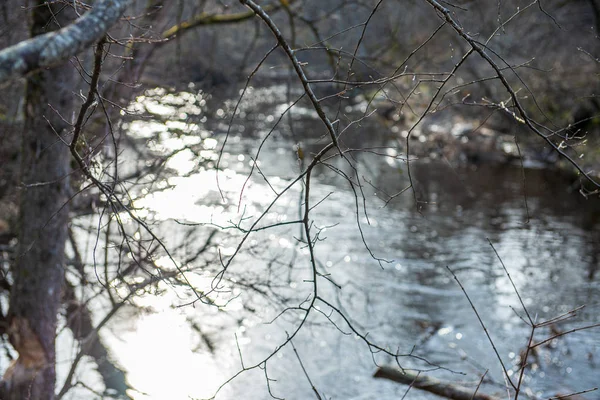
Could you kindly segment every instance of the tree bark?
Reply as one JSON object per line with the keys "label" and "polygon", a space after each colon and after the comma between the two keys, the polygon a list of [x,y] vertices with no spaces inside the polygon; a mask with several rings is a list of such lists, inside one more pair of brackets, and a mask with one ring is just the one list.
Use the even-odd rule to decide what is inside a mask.
{"label": "tree bark", "polygon": [[[64,281],[64,254],[68,225],[68,209],[70,158],[69,148],[65,143],[70,126],[63,118],[69,118],[73,108],[73,103],[76,72],[69,64],[51,69],[35,72],[28,77],[26,84],[24,132],[22,136],[21,159],[21,179],[19,229],[17,254],[12,274],[14,280],[11,290],[8,320],[10,341],[19,356],[4,374],[2,384],[3,392],[1,398],[5,400],[50,400],[54,398],[55,380],[55,337],[62,285]],[[39,0],[32,5],[31,37],[36,37],[70,22],[68,8],[60,9],[60,5],[51,5]]]}

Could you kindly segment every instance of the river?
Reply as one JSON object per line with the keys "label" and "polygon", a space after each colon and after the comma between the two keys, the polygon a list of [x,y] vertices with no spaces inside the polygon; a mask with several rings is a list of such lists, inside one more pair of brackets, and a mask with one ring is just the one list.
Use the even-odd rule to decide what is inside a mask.
{"label": "river", "polygon": [[[312,234],[318,233],[314,254],[320,271],[319,294],[347,316],[347,321],[322,302],[295,337],[264,366],[245,372],[224,386],[217,399],[265,399],[273,396],[289,399],[316,398],[302,366],[316,389],[326,399],[396,399],[404,395],[408,386],[371,378],[378,365],[393,364],[392,358],[370,348],[349,327],[381,347],[426,358],[430,365],[409,357],[401,358],[403,367],[433,369],[430,376],[474,386],[488,369],[482,391],[507,397],[499,361],[465,295],[449,270],[455,273],[476,308],[513,380],[517,376],[519,353],[525,348],[530,332],[520,302],[490,243],[503,261],[532,318],[541,322],[585,304],[577,316],[563,323],[538,329],[536,340],[570,329],[600,322],[600,201],[582,197],[568,178],[558,172],[510,165],[458,164],[443,158],[414,160],[410,166],[414,187],[396,196],[409,185],[408,171],[395,136],[372,118],[347,132],[344,146],[366,149],[348,155],[362,183],[362,193],[341,175],[357,178],[347,161],[331,156],[327,166],[316,167],[310,190]],[[168,163],[169,176],[155,174],[131,187],[134,205],[180,261],[196,251],[216,228],[215,245],[193,262],[186,276],[196,285],[209,291],[220,258],[224,263],[235,253],[236,257],[227,269],[220,293],[212,293],[220,308],[199,303],[184,306],[195,298],[185,287],[165,284],[135,300],[145,311],[126,309],[101,333],[126,373],[134,400],[207,398],[242,367],[260,363],[298,327],[302,311],[287,308],[305,305],[313,289],[309,256],[299,224],[286,224],[298,219],[303,187],[299,182],[279,198],[258,225],[281,224],[250,235],[238,254],[234,251],[244,234],[231,226],[248,228],[300,172],[299,145],[307,160],[328,141],[314,113],[301,101],[271,134],[270,130],[291,101],[285,85],[254,89],[246,93],[219,160],[236,96],[210,96],[190,86],[189,90],[173,94],[157,89],[138,99],[137,106],[164,118],[131,118],[125,126],[136,144],[155,152],[179,151]],[[595,388],[599,383],[600,328],[581,331],[553,340],[530,358],[522,389],[531,399]],[[125,150],[122,173],[148,162]],[[359,118],[364,103],[343,107],[344,118]],[[433,399],[437,397],[412,389],[406,399]],[[154,261],[168,269],[170,260],[162,256]],[[97,235],[87,237],[90,255]],[[81,376],[93,375],[88,364]],[[258,157],[258,146],[267,135]]]}

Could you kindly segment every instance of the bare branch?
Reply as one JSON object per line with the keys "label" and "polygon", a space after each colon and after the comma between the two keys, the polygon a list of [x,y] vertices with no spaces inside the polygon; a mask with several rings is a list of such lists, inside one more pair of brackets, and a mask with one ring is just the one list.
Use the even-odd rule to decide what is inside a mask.
{"label": "bare branch", "polygon": [[38,69],[55,65],[65,61],[79,53],[104,36],[108,29],[117,22],[129,4],[131,0],[102,0],[95,5],[93,9],[72,24],[57,31],[38,36],[10,47],[0,52],[0,82],[4,82],[17,76],[23,76]]}

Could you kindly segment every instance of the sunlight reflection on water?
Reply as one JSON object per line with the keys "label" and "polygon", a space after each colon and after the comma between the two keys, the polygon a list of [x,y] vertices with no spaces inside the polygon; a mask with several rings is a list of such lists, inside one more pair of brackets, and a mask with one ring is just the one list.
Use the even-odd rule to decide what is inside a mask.
{"label": "sunlight reflection on water", "polygon": [[198,345],[194,342],[197,335],[192,330],[189,323],[181,312],[163,306],[168,303],[168,298],[162,298],[157,304],[153,304],[154,307],[158,306],[157,313],[138,317],[131,330],[120,333],[119,337],[111,341],[111,345],[120,362],[128,371],[128,381],[139,392],[131,392],[134,399],[147,400],[187,400],[191,397],[205,398],[210,397],[226,377],[210,355],[191,351]]}
{"label": "sunlight reflection on water", "polygon": [[[362,232],[357,231],[354,200],[346,182],[340,183],[332,171],[322,170],[311,193],[314,202],[327,199],[313,210],[313,217],[326,240],[319,242],[315,252],[333,281],[343,287],[338,300],[373,337],[391,347],[401,345],[409,351],[415,343],[424,340],[416,350],[423,355],[458,370],[466,369],[472,378],[482,373],[481,365],[492,369],[491,376],[498,376],[498,366],[463,295],[445,270],[447,264],[459,273],[496,336],[501,353],[512,359],[526,333],[511,308],[519,305],[484,238],[491,237],[525,297],[553,304],[540,314],[554,314],[561,302],[572,306],[580,300],[571,290],[589,285],[578,270],[561,270],[558,259],[580,260],[586,248],[585,235],[570,218],[559,213],[540,214],[540,223],[524,224],[521,196],[501,198],[509,186],[520,187],[519,175],[491,195],[500,205],[469,195],[464,182],[453,179],[447,169],[438,180],[416,175],[428,200],[424,214],[415,213],[411,197],[400,198],[385,209],[376,194],[364,189],[373,205],[368,220],[361,212]],[[280,311],[268,301],[245,297],[239,288],[219,298],[227,307],[205,311],[206,306],[173,308],[189,300],[174,288],[164,287],[160,295],[143,295],[135,303],[153,311],[119,323],[108,336],[115,357],[128,372],[128,380],[140,393],[131,393],[136,400],[181,399],[211,397],[216,388],[240,368],[237,346],[251,362],[272,351],[298,321],[299,315],[290,315],[271,325],[266,324]],[[155,138],[149,147],[156,152],[181,151],[166,163],[174,175],[156,184],[162,191],[140,192],[133,204],[137,213],[158,224],[174,220],[211,226],[231,226],[234,221],[247,229],[298,170],[292,140],[265,144],[260,173],[268,177],[271,188],[258,173],[245,185],[256,148],[256,140],[238,136],[225,150],[218,176],[213,164],[199,167],[199,159],[215,163],[222,135],[185,120],[190,114],[200,115],[206,103],[205,97],[184,92],[180,98],[159,88],[139,98],[131,110],[148,111],[175,119],[166,124],[145,120],[130,121],[127,129],[137,138]],[[344,335],[334,329],[325,316],[316,314],[314,326],[308,326],[296,340],[297,345],[318,386],[341,398],[391,398],[402,393],[403,387],[387,382],[374,382],[370,377],[374,369],[371,355],[354,335]],[[239,256],[233,268],[244,274],[257,274],[258,283],[273,274],[272,285],[282,285],[278,294],[297,296],[302,302],[310,291],[306,246],[297,247],[299,232],[297,227],[253,235],[247,246],[253,250]],[[312,392],[300,378],[297,362],[288,348],[273,359],[274,385],[288,398],[304,398]],[[365,157],[362,166],[371,173],[374,182],[392,192],[402,189],[407,181],[396,161]],[[230,384],[230,398],[265,398],[264,376],[260,370]],[[279,201],[262,223],[289,221],[297,217],[300,185]],[[215,355],[199,348],[198,336],[189,323],[194,318],[214,326]],[[267,100],[285,102],[284,86],[249,91],[260,98],[244,99],[242,112]],[[382,269],[365,250],[362,235],[377,255],[396,261]],[[207,291],[211,286],[212,276],[189,273],[188,280]],[[233,255],[238,238],[222,239],[220,251],[223,257]],[[162,236],[176,236],[178,226],[158,225]],[[569,285],[559,288],[552,286],[552,276],[561,276]],[[576,349],[578,353],[588,351],[595,336]],[[160,257],[156,264],[167,268],[173,261]],[[545,374],[559,377],[551,363]],[[580,367],[578,372],[590,382],[594,379]],[[322,289],[324,294],[337,293],[331,285]],[[301,108],[297,116],[312,117],[311,113]],[[556,235],[564,230],[570,232],[568,239]],[[396,156],[399,152],[391,147],[385,154]],[[532,210],[536,210],[537,197],[531,196]],[[412,393],[411,399],[427,398],[418,393]],[[216,114],[226,115],[220,104]],[[196,153],[185,147],[199,146]],[[258,304],[252,312],[242,311]],[[164,105],[156,97],[164,96]],[[535,389],[544,388],[544,380]],[[231,311],[233,318],[223,316]]]}
{"label": "sunlight reflection on water", "polygon": [[[204,398],[212,396],[223,381],[230,376],[222,365],[218,365],[215,357],[203,352],[196,352],[198,333],[191,329],[187,311],[172,306],[181,301],[173,290],[167,290],[161,295],[141,296],[135,300],[136,305],[151,309],[153,313],[137,317],[117,336],[109,336],[110,345],[122,366],[128,371],[128,381],[137,390],[130,392],[134,399],[149,400]],[[130,134],[140,138],[154,138],[150,145],[153,151],[168,153],[175,151],[180,151],[168,160],[167,166],[176,173],[166,181],[169,188],[140,196],[133,203],[136,213],[142,217],[160,221],[171,220],[226,226],[235,218],[239,218],[240,214],[230,207],[221,204],[221,192],[230,201],[236,201],[247,177],[231,169],[218,170],[219,182],[217,186],[217,171],[213,169],[196,168],[196,155],[186,147],[202,143],[203,150],[199,154],[202,159],[215,161],[218,157],[216,139],[209,137],[210,133],[200,133],[199,127],[178,121],[169,121],[165,124],[142,120],[129,123],[128,127]],[[256,215],[274,194],[267,186],[251,182],[246,185],[243,195],[244,215]],[[183,100],[170,93],[167,102],[169,106],[161,105],[154,97],[165,93],[155,91],[150,94],[151,101],[145,96],[140,96],[137,101],[144,106],[134,105],[132,110],[144,110],[165,116],[178,115],[178,109],[172,105],[185,103],[185,99],[191,99],[186,95]],[[187,279],[198,288],[210,288],[212,278],[189,274]],[[244,336],[245,325],[238,328],[239,346],[246,347],[253,341],[250,337]],[[235,298],[227,302],[228,311],[239,311],[242,307],[241,301]],[[157,265],[169,268],[173,263],[167,256],[154,261]],[[233,254],[234,247],[223,247],[219,250],[224,257]],[[175,136],[169,133],[174,129],[185,131],[185,135]],[[282,247],[290,247],[288,240],[280,237],[279,242]],[[218,316],[211,315],[211,323],[219,325]],[[237,161],[244,161],[244,155],[237,155]],[[123,215],[123,220],[127,221],[128,217]],[[273,184],[278,185],[279,178]],[[285,215],[276,218],[285,219]]]}

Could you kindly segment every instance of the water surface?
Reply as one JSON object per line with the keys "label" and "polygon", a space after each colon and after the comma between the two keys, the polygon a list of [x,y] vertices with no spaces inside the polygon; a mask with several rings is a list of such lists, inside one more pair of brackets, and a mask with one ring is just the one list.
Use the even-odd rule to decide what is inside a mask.
{"label": "water surface", "polygon": [[[377,364],[393,364],[391,357],[371,350],[347,324],[379,346],[427,359],[430,364],[408,357],[400,359],[405,368],[433,369],[432,376],[473,385],[489,369],[483,390],[501,395],[505,392],[501,367],[473,310],[448,268],[454,272],[468,293],[511,375],[516,373],[519,355],[527,343],[529,332],[519,300],[490,243],[495,246],[533,319],[541,321],[586,304],[577,317],[556,327],[539,329],[538,341],[556,332],[600,322],[599,260],[600,252],[600,202],[580,196],[561,173],[539,169],[523,169],[509,165],[457,165],[443,159],[416,159],[411,166],[414,188],[396,196],[410,184],[398,139],[374,120],[368,119],[344,137],[344,146],[370,150],[351,153],[352,166],[332,153],[327,165],[316,167],[310,191],[312,235],[318,234],[314,250],[320,274],[318,293],[346,316],[346,320],[320,301],[294,340],[258,368],[245,372],[225,386],[217,398],[269,398],[269,394],[289,399],[315,398],[298,359],[323,398],[342,399],[400,398],[408,387],[372,378]],[[136,141],[155,151],[182,149],[168,164],[174,175],[147,185],[147,191],[137,189],[136,205],[180,261],[198,249],[212,230],[218,228],[217,247],[207,252],[204,259],[228,261],[245,233],[232,227],[248,229],[302,169],[296,146],[308,157],[327,143],[321,123],[302,102],[271,131],[292,98],[284,85],[250,90],[241,105],[240,112],[229,129],[229,116],[237,98],[197,97],[194,89],[160,103],[161,91],[138,100],[171,119],[166,124],[142,118],[126,126]],[[300,224],[286,224],[251,234],[227,269],[218,299],[220,308],[199,304],[181,307],[194,298],[188,289],[165,286],[159,295],[147,295],[136,302],[149,312],[119,319],[103,333],[136,392],[131,393],[135,399],[181,399],[208,397],[243,366],[248,367],[268,357],[300,324],[302,312],[288,308],[306,305],[313,289],[310,259]],[[533,399],[597,387],[600,330],[594,328],[556,339],[530,359],[523,388]],[[304,187],[300,181],[279,198],[257,226],[298,221]],[[219,264],[205,267],[197,260],[198,268],[187,275],[197,286],[209,291]],[[342,108],[349,121],[362,115],[360,105]],[[436,398],[414,390],[406,398],[419,399]],[[229,136],[219,161],[219,151],[229,130]],[[352,187],[343,174],[361,184]]]}

